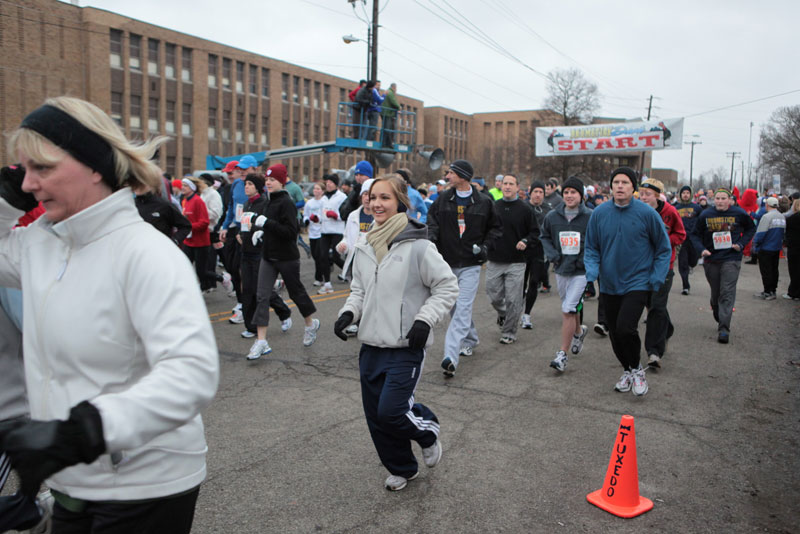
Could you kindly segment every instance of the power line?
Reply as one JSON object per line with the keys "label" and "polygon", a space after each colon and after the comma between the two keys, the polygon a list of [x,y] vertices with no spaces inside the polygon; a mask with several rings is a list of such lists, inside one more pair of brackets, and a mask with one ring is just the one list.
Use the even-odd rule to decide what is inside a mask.
{"label": "power line", "polygon": [[800,92],[800,89],[796,89],[785,92],[744,102],[721,107],[702,112],[689,115],[686,115],[685,118],[693,117],[706,114],[733,108],[757,102],[779,97],[784,96],[795,93]]}

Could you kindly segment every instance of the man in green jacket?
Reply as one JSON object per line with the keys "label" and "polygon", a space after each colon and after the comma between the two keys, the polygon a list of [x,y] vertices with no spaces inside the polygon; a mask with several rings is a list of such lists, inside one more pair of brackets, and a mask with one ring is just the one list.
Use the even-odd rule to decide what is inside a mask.
{"label": "man in green jacket", "polygon": [[396,130],[397,111],[400,107],[396,94],[397,87],[396,83],[392,83],[389,89],[386,93],[385,100],[383,101],[381,113],[382,117],[382,123],[381,140],[384,147],[393,147],[393,130]]}

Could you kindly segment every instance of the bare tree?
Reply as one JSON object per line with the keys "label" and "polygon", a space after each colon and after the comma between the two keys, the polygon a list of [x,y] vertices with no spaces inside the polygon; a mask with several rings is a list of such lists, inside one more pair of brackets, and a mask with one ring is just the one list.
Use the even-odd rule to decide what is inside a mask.
{"label": "bare tree", "polygon": [[568,69],[556,69],[548,73],[548,80],[546,89],[547,93],[544,103],[545,107],[561,115],[565,125],[582,124],[587,124],[591,122],[594,115],[600,107],[600,96],[597,85],[586,79],[581,71],[574,68]]}
{"label": "bare tree", "polygon": [[800,105],[780,108],[773,112],[768,123],[762,129],[760,137],[760,144],[761,160],[763,164],[771,168],[774,173],[781,175],[782,183],[800,187]]}

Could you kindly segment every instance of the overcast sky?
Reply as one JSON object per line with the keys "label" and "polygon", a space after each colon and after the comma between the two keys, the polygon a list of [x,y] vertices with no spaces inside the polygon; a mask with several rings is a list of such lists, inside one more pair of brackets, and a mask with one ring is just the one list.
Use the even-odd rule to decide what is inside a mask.
{"label": "overcast sky", "polygon": [[[599,115],[629,118],[646,117],[648,96],[654,95],[653,117],[686,117],[684,142],[693,134],[699,135],[694,157],[695,174],[721,166],[730,168],[729,152],[740,152],[747,166],[752,120],[752,165],[756,165],[759,131],[776,107],[800,104],[800,62],[796,25],[800,17],[800,3],[796,0],[670,0],[665,2],[626,0],[574,0],[552,1],[516,0],[378,0],[381,7],[379,41],[379,79],[398,83],[399,93],[423,100],[426,105],[442,105],[466,113],[542,108],[545,92],[545,74],[555,68],[578,67],[598,86],[603,99]],[[92,6],[313,69],[356,80],[366,75],[366,44],[345,44],[340,37],[350,34],[367,39],[362,0],[356,0],[356,11],[347,0],[80,0],[80,6]],[[655,151],[654,166],[689,172],[690,152],[688,145],[682,150]],[[714,112],[708,111],[790,91],[794,93]],[[366,10],[371,14],[372,0],[367,0]],[[501,46],[507,55],[493,50]]]}

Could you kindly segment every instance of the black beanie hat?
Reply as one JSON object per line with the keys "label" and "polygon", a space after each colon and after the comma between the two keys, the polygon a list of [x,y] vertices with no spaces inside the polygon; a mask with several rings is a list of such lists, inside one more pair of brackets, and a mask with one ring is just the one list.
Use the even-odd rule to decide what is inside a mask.
{"label": "black beanie hat", "polygon": [[624,174],[629,178],[632,183],[634,191],[638,191],[638,173],[633,169],[629,167],[619,167],[611,173],[610,185],[616,175],[620,174]]}
{"label": "black beanie hat", "polygon": [[468,161],[464,160],[456,160],[451,163],[450,168],[453,172],[461,178],[468,181],[472,179],[474,171],[472,165]]}
{"label": "black beanie hat", "polygon": [[540,189],[544,192],[546,191],[544,182],[539,181],[533,181],[530,187],[529,191],[531,192],[535,189],[539,188]]}
{"label": "black beanie hat", "polygon": [[679,191],[679,198],[682,193],[685,190],[689,191],[690,195],[692,194],[692,190],[690,186],[686,185],[685,185],[681,187]]}
{"label": "black beanie hat", "polygon": [[561,186],[562,193],[566,188],[570,188],[575,189],[582,197],[584,194],[584,184],[580,179],[575,176],[570,176]]}
{"label": "black beanie hat", "polygon": [[262,175],[255,173],[246,174],[245,181],[251,181],[259,194],[263,194],[265,189],[265,179]]}
{"label": "black beanie hat", "polygon": [[339,177],[337,174],[333,173],[332,174],[328,174],[323,177],[323,181],[332,181],[338,188],[339,182]]}

